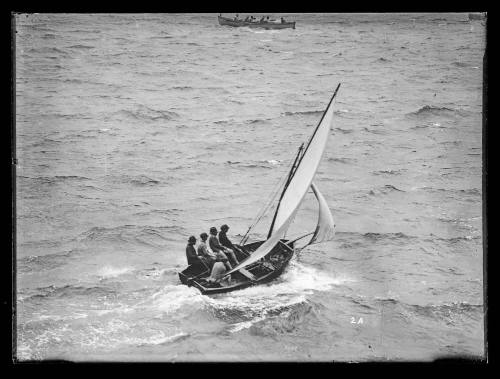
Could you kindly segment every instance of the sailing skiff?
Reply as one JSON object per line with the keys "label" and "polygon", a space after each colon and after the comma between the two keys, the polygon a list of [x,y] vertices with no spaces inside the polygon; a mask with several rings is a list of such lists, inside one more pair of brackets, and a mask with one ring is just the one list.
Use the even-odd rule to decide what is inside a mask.
{"label": "sailing skiff", "polygon": [[[316,172],[324,152],[333,121],[333,102],[340,87],[339,83],[330,101],[312,135],[305,146],[301,145],[284,183],[269,230],[267,240],[247,243],[249,233],[256,224],[251,225],[239,244],[234,244],[242,251],[234,250],[240,263],[231,270],[226,272],[223,279],[230,279],[213,282],[206,281],[210,275],[209,270],[200,265],[191,265],[178,274],[182,284],[195,287],[207,295],[227,292],[269,282],[281,275],[296,251],[299,251],[309,245],[326,241],[332,239],[335,233],[335,223],[326,201],[313,181]],[[316,229],[290,241],[284,237],[310,187],[318,202],[318,220]],[[298,248],[296,242],[310,236],[308,243]]]}
{"label": "sailing skiff", "polygon": [[222,16],[218,16],[218,20],[220,25],[226,26],[239,27],[244,27],[244,26],[252,28],[262,28],[270,30],[271,29],[282,29],[291,28],[295,29],[295,22],[286,22],[282,23],[268,22],[263,22],[255,21],[255,22],[240,20],[236,20]]}

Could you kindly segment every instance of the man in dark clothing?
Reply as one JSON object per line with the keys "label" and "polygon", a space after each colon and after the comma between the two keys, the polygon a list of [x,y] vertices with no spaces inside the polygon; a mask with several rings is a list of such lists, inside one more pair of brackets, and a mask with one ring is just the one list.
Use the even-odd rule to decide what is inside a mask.
{"label": "man in dark clothing", "polygon": [[233,250],[233,251],[237,249],[228,238],[226,233],[229,229],[228,225],[225,224],[221,226],[221,230],[218,234],[218,238],[221,245],[229,249]]}
{"label": "man in dark clothing", "polygon": [[236,250],[245,255],[247,255],[247,253],[246,253],[236,246],[228,239],[227,234],[226,234],[229,229],[229,225],[225,224],[221,226],[221,230],[219,233],[218,237],[221,244],[223,246],[229,249],[234,253]]}
{"label": "man in dark clothing", "polygon": [[188,240],[188,243],[186,247],[186,258],[187,256],[188,265],[196,264],[200,262],[195,248],[194,246],[196,242],[196,238],[194,236],[190,236]]}
{"label": "man in dark clothing", "polygon": [[221,252],[222,252],[229,256],[233,264],[234,265],[238,265],[239,263],[233,251],[230,249],[226,247],[222,246],[217,238],[217,230],[215,227],[211,227],[210,230],[210,234],[209,243],[210,249],[216,253]]}
{"label": "man in dark clothing", "polygon": [[202,259],[198,255],[194,246],[196,242],[196,238],[194,236],[190,236],[188,240],[188,243],[186,247],[186,255],[188,263],[188,265],[195,265],[202,266],[205,268],[209,269],[209,268]]}

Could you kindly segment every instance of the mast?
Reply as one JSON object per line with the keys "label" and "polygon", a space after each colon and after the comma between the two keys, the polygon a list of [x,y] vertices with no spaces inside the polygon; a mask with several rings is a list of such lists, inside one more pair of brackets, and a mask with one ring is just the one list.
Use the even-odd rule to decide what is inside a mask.
{"label": "mast", "polygon": [[268,234],[267,238],[269,239],[272,233],[272,232],[277,214],[279,209],[280,204],[286,190],[293,176],[294,169],[299,165],[295,165],[301,155],[302,148],[303,149],[304,144],[303,142],[299,148],[297,155],[294,161],[286,182],[280,197],[278,203]]}

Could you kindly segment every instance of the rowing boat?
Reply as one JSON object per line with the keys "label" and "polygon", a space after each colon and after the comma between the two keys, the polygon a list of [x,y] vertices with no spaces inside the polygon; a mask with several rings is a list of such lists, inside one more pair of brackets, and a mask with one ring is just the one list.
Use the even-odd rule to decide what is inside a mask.
{"label": "rowing boat", "polygon": [[[202,294],[209,295],[237,290],[269,282],[275,279],[281,275],[294,255],[309,245],[324,242],[332,239],[335,233],[335,223],[327,202],[313,181],[316,172],[324,152],[333,121],[333,102],[340,87],[340,83],[336,89],[318,124],[306,144],[301,144],[289,171],[283,179],[283,184],[278,189],[275,196],[282,190],[277,204],[273,204],[274,199],[260,212],[258,217],[250,226],[235,250],[236,257],[240,263],[230,270],[224,273],[222,278],[217,281],[209,281],[210,270],[202,265],[190,265],[179,274],[180,283],[197,288]],[[316,229],[291,240],[286,239],[286,234],[309,190],[311,189],[318,202],[318,220]],[[271,209],[275,209],[266,240],[247,243],[250,234],[264,214],[271,214]],[[298,247],[297,242],[308,238],[308,242]]]}
{"label": "rowing boat", "polygon": [[272,22],[258,22],[260,21],[253,22],[241,20],[236,20],[228,18],[222,16],[218,16],[218,20],[220,25],[226,26],[239,27],[262,28],[270,30],[271,29],[282,29],[291,28],[295,29],[295,22],[276,23]]}

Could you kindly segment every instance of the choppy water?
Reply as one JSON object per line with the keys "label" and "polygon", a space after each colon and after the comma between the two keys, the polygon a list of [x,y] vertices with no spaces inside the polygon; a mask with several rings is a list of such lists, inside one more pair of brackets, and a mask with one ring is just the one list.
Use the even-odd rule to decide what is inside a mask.
{"label": "choppy water", "polygon": [[[288,15],[298,23],[295,30],[268,31],[218,26],[216,15],[126,15],[36,15],[16,17],[17,277],[17,351],[19,359],[128,360],[424,360],[443,355],[483,355],[482,202],[482,61],[485,44],[485,22],[468,20],[467,14]],[[177,274],[185,265],[184,246],[188,236],[228,222],[233,240],[241,236],[286,170],[300,143],[308,138],[339,81],[342,85],[336,105],[335,125],[315,181],[332,208],[338,231],[333,242],[312,246],[297,257],[280,279],[268,285],[210,298],[179,284]],[[306,202],[295,232],[314,225],[315,202]]]}

